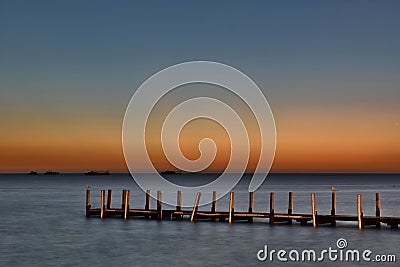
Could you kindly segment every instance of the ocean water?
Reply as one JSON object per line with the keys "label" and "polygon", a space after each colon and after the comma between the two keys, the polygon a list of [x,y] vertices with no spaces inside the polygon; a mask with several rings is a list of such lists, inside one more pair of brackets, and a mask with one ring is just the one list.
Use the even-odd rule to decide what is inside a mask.
{"label": "ocean water", "polygon": [[[78,174],[64,174],[53,176],[30,176],[22,174],[1,174],[0,179],[0,266],[269,266],[399,266],[400,256],[400,241],[399,230],[392,230],[382,224],[381,230],[370,226],[359,232],[356,223],[338,223],[337,227],[321,226],[315,229],[310,225],[306,226],[278,224],[270,226],[267,220],[258,220],[252,224],[238,222],[233,224],[204,221],[193,223],[186,221],[171,221],[165,220],[161,222],[151,220],[110,218],[102,219],[85,217],[85,185],[90,183],[92,192],[92,204],[99,207],[100,189],[113,189],[113,206],[121,206],[121,189],[126,188],[131,190],[130,208],[143,208],[146,194],[139,189],[128,174],[113,174],[109,176],[86,176]],[[337,213],[356,215],[357,193],[363,194],[363,209],[365,215],[375,215],[375,192],[381,192],[381,208],[382,216],[400,216],[400,175],[363,174],[271,174],[262,186],[255,194],[255,211],[264,212],[269,211],[269,192],[275,192],[275,212],[287,212],[288,191],[294,191],[295,213],[311,213],[310,192],[317,193],[317,209],[319,214],[330,214],[331,186],[337,187]],[[336,241],[340,238],[346,239],[348,245],[346,249],[371,250],[373,255],[396,255],[397,262],[393,263],[332,261],[327,258],[320,262],[299,262],[295,261],[281,262],[274,256],[273,260],[259,261],[256,254],[267,245],[268,250],[296,250],[301,252],[305,249],[319,251],[330,248],[337,249]],[[244,177],[235,188],[235,211],[246,211],[248,204],[248,177]],[[170,178],[183,183],[201,183],[212,178],[211,173],[200,175],[181,175]],[[228,211],[228,197],[223,197],[217,204],[218,210]],[[155,200],[150,203],[155,208]],[[200,207],[201,211],[210,207]]]}

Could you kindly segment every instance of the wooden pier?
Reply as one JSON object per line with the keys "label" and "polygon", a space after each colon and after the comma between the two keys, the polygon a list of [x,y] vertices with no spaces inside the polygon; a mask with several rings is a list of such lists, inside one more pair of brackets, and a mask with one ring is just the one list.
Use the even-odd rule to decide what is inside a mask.
{"label": "wooden pier", "polygon": [[376,207],[375,216],[364,216],[362,206],[362,194],[357,194],[357,215],[341,215],[336,213],[336,192],[332,192],[332,203],[331,214],[326,215],[318,214],[317,209],[317,201],[315,192],[311,194],[311,214],[299,214],[294,212],[294,193],[289,191],[288,209],[287,213],[281,213],[275,212],[274,203],[275,196],[274,192],[270,192],[270,199],[269,212],[254,212],[254,192],[249,192],[249,206],[247,212],[237,212],[234,208],[234,192],[230,192],[229,197],[229,206],[228,211],[217,211],[217,192],[213,192],[212,202],[210,211],[198,211],[198,205],[202,194],[197,192],[192,209],[183,210],[182,205],[182,194],[179,190],[177,193],[177,201],[175,209],[162,209],[162,192],[157,192],[157,202],[155,210],[150,208],[150,190],[146,191],[145,205],[143,209],[131,209],[129,205],[130,190],[122,190],[122,204],[120,208],[112,208],[112,190],[107,190],[107,203],[106,200],[106,191],[101,189],[100,200],[100,208],[94,208],[90,201],[90,190],[87,186],[86,197],[86,217],[96,216],[101,218],[110,217],[120,217],[126,220],[133,217],[160,220],[182,220],[186,217],[193,222],[197,220],[224,221],[231,223],[241,221],[252,223],[255,218],[267,218],[270,225],[281,223],[291,224],[295,222],[305,225],[312,223],[313,227],[317,227],[324,224],[335,226],[337,221],[352,222],[357,222],[358,229],[362,229],[366,226],[373,226],[380,228],[382,224],[386,224],[392,229],[399,229],[400,217],[385,217],[381,216],[380,199],[380,193],[376,193]]}

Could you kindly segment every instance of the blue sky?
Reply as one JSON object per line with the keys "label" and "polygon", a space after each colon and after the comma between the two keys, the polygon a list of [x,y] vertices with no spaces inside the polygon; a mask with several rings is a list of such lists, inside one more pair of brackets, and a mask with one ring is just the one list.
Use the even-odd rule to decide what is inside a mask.
{"label": "blue sky", "polygon": [[[118,96],[124,98],[148,76],[164,67],[184,61],[200,59],[218,61],[232,65],[244,71],[257,82],[271,89],[271,94],[280,100],[297,88],[307,93],[308,98],[313,92],[317,98],[328,95],[341,96],[344,90],[351,95],[361,94],[365,97],[376,97],[376,85],[389,94],[396,94],[398,83],[400,37],[398,33],[400,4],[395,1],[337,1],[333,2],[307,1],[300,3],[289,1],[270,2],[266,1],[240,2],[228,1],[189,3],[185,1],[156,2],[110,1],[2,1],[0,10],[2,90],[8,91],[12,89],[28,95],[35,90],[57,96],[80,94],[86,101],[91,98],[106,98],[107,102]],[[107,94],[110,89],[119,93]],[[339,88],[344,82],[347,86]]]}

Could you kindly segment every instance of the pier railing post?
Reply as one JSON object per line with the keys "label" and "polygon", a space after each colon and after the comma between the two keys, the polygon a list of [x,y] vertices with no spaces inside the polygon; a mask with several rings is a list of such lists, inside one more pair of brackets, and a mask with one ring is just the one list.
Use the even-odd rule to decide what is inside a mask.
{"label": "pier railing post", "polygon": [[128,219],[129,213],[129,204],[130,190],[125,190],[125,199],[124,203],[125,201],[124,210],[124,218],[125,220]]}
{"label": "pier railing post", "polygon": [[359,194],[357,196],[357,210],[358,224],[358,228],[361,229],[363,228],[363,221],[362,204],[362,196],[363,195]]}
{"label": "pier railing post", "polygon": [[269,223],[271,225],[273,225],[275,221],[274,210],[274,192],[270,192],[270,211],[269,216],[270,214]]}
{"label": "pier railing post", "polygon": [[[336,192],[332,192],[332,197],[331,195],[332,201],[331,214],[332,216],[336,216]],[[335,217],[333,217],[331,225],[332,224],[334,226],[336,225],[336,221]]]}
{"label": "pier railing post", "polygon": [[[182,210],[182,193],[181,191],[177,191],[177,198],[176,211],[181,212]],[[182,215],[175,215],[177,219],[181,220],[182,219]],[[171,220],[173,215],[171,213]]]}
{"label": "pier railing post", "polygon": [[107,193],[107,208],[108,210],[111,209],[112,203],[112,191],[110,188]]}
{"label": "pier railing post", "polygon": [[157,220],[161,221],[162,219],[162,195],[161,191],[157,191]]}
{"label": "pier railing post", "polygon": [[[294,202],[293,197],[293,192],[289,192],[288,210],[288,215],[292,215],[293,213]],[[289,224],[292,224],[292,219],[289,218],[288,221]]]}
{"label": "pier railing post", "polygon": [[[145,208],[145,211],[149,211],[150,209],[150,202],[151,194],[150,196],[151,191],[150,190],[146,190]],[[147,213],[145,216],[146,219],[150,217],[149,216]]]}
{"label": "pier railing post", "polygon": [[229,216],[228,221],[229,223],[233,223],[234,217],[234,192],[230,192],[229,210]]}
{"label": "pier railing post", "polygon": [[380,193],[376,193],[376,215],[378,222],[377,220],[376,227],[379,228],[380,228],[381,225],[380,220],[381,213],[380,202]]}
{"label": "pier railing post", "polygon": [[312,193],[311,196],[312,212],[313,227],[316,228],[318,226],[317,217],[316,200],[315,193]]}
{"label": "pier railing post", "polygon": [[181,211],[182,209],[182,193],[181,191],[177,191],[177,200],[176,211]]}
{"label": "pier railing post", "polygon": [[[253,213],[254,207],[254,191],[250,192],[249,193],[249,204],[248,213]],[[251,215],[248,219],[248,222],[252,223],[253,222],[253,218]]]}
{"label": "pier railing post", "polygon": [[123,189],[122,192],[121,206],[122,212],[125,208],[125,197],[126,189]]}
{"label": "pier railing post", "polygon": [[196,219],[198,208],[198,206],[201,194],[199,191],[196,196],[192,212],[191,217],[191,222],[194,222]]}
{"label": "pier railing post", "polygon": [[[213,191],[213,197],[211,209],[211,213],[216,213],[217,201],[217,191]],[[211,217],[211,221],[215,221],[215,217],[213,217],[215,216]]]}
{"label": "pier railing post", "polygon": [[87,186],[86,193],[86,217],[90,217],[91,213],[90,211],[91,207],[90,200],[90,188],[91,187]]}
{"label": "pier railing post", "polygon": [[100,218],[104,218],[105,216],[105,190],[101,190],[101,201],[100,214]]}

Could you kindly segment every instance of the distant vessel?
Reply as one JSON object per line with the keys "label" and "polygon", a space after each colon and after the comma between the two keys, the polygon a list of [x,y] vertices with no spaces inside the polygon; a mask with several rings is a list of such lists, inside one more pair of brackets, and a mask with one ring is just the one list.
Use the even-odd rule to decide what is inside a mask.
{"label": "distant vessel", "polygon": [[172,175],[172,174],[176,175],[180,175],[183,173],[171,170],[168,170],[160,172],[161,175]]}
{"label": "distant vessel", "polygon": [[31,171],[27,174],[30,175],[38,175],[38,172],[34,171]]}
{"label": "distant vessel", "polygon": [[90,171],[85,173],[85,175],[110,175],[110,173],[107,169],[106,171]]}
{"label": "distant vessel", "polygon": [[56,175],[60,173],[56,171],[55,171],[48,171],[43,174],[45,175]]}

